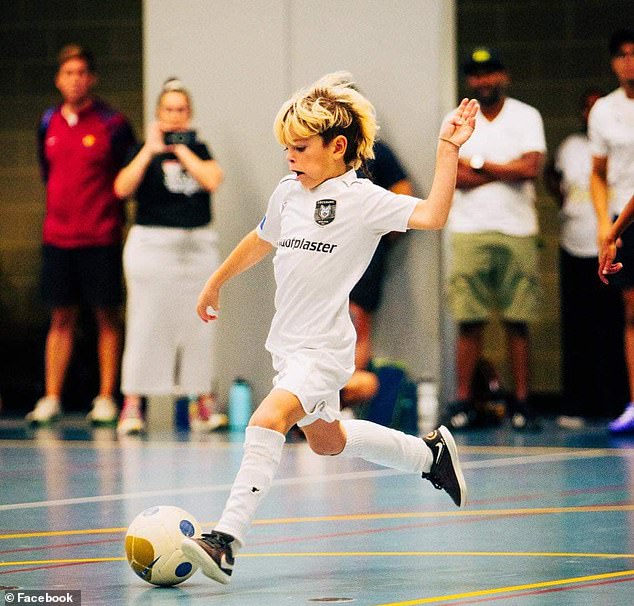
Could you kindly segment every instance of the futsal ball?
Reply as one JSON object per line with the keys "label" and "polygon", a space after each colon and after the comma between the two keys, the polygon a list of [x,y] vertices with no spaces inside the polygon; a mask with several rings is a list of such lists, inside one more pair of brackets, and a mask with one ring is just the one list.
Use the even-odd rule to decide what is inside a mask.
{"label": "futsal ball", "polygon": [[181,551],[181,542],[188,537],[200,537],[202,532],[200,525],[192,515],[180,508],[173,506],[155,506],[142,511],[130,524],[125,537],[125,549],[128,562],[134,572],[143,580],[155,585],[170,586],[178,584],[189,578],[197,569]]}

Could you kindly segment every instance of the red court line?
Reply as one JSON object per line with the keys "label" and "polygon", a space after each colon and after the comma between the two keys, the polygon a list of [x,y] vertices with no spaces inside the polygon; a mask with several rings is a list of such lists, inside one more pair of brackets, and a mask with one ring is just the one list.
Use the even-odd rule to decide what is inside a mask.
{"label": "red court line", "polygon": [[441,521],[402,525],[343,532],[311,535],[294,536],[290,536],[257,542],[250,542],[248,547],[277,545],[279,544],[301,542],[313,540],[323,540],[333,538],[339,538],[351,536],[359,536],[382,533],[405,530],[445,526],[465,525],[485,521],[492,521],[507,518],[527,517],[533,514],[508,514],[494,517],[487,516],[452,519],[445,519]]}
{"label": "red court line", "polygon": [[496,504],[510,502],[532,501],[555,496],[577,496],[587,494],[600,494],[610,492],[629,491],[629,486],[625,485],[614,485],[610,486],[587,489],[578,489],[552,492],[550,493],[536,493],[517,495],[513,495],[495,498],[474,500],[470,500],[469,504],[472,506],[475,505]]}
{"label": "red court line", "polygon": [[513,599],[517,597],[522,597],[574,590],[582,590],[586,588],[605,585],[612,585],[618,583],[634,581],[634,576],[626,578],[611,579],[600,581],[578,584],[574,584],[564,587],[555,587],[523,592],[510,592],[506,595],[501,595],[493,597],[482,598],[456,602],[451,602],[452,606],[460,606],[470,604],[484,603],[498,600]]}

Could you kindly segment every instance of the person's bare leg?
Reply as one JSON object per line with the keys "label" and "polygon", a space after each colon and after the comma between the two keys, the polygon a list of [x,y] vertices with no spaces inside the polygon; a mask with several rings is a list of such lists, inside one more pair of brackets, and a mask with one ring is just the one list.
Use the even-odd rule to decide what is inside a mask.
{"label": "person's bare leg", "polygon": [[343,389],[341,396],[343,405],[350,406],[354,406],[368,401],[374,397],[378,391],[379,387],[379,380],[377,375],[371,371],[357,369]]}
{"label": "person's bare leg", "polygon": [[507,345],[507,352],[514,381],[516,399],[521,402],[527,401],[529,394],[530,370],[530,344],[528,328],[525,323],[520,323],[506,322],[505,325]]}
{"label": "person's bare leg", "polygon": [[471,398],[471,387],[473,376],[476,366],[482,355],[483,345],[484,323],[460,323],[456,352],[457,389],[456,396],[457,401],[466,402]]}
{"label": "person's bare leg", "polygon": [[372,357],[372,344],[371,340],[372,322],[372,314],[353,302],[350,302],[350,314],[357,333],[357,337],[355,353],[355,368],[362,370],[367,369]]}
{"label": "person's bare leg", "polygon": [[45,347],[45,388],[46,396],[60,398],[62,393],[65,378],[72,354],[74,343],[75,331],[79,309],[75,306],[54,307],[52,311],[50,327],[47,335]]}
{"label": "person's bare leg", "polygon": [[100,373],[100,386],[99,395],[112,397],[116,390],[119,374],[121,346],[121,326],[118,308],[96,308],[95,313],[98,335],[98,354]]}

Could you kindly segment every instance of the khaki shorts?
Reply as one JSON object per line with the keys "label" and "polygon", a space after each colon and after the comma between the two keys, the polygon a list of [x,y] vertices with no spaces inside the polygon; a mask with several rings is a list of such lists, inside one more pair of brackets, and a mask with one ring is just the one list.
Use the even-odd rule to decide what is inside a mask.
{"label": "khaki shorts", "polygon": [[541,291],[539,284],[537,239],[533,236],[526,237],[512,236],[494,232],[472,234],[456,233],[451,235],[452,260],[448,291],[450,307],[457,322],[481,322],[489,319],[493,310],[499,310],[504,321],[517,322],[530,322],[538,319]]}

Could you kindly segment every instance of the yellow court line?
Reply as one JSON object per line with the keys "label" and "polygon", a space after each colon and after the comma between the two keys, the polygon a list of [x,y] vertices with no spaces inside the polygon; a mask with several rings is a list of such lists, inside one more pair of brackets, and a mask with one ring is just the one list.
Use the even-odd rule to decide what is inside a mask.
{"label": "yellow court line", "polygon": [[413,512],[391,513],[357,514],[336,515],[334,516],[261,519],[254,521],[254,525],[291,524],[296,523],[332,521],[369,520],[394,519],[433,518],[458,517],[499,516],[520,515],[543,515],[565,513],[627,512],[634,511],[634,504],[626,505],[606,505],[536,508],[483,509],[479,510],[463,510],[436,512]]}
{"label": "yellow court line", "polygon": [[106,562],[125,561],[126,557],[110,557],[108,558],[94,558],[60,559],[38,560],[17,561],[9,562],[0,562],[0,567],[31,565],[62,564],[71,563],[97,563]]}
{"label": "yellow court line", "polygon": [[[380,520],[421,519],[471,517],[520,516],[561,514],[572,513],[595,513],[628,512],[634,511],[634,504],[626,505],[601,505],[535,508],[515,508],[445,511],[376,513],[364,514],[346,514],[342,515],[263,519],[254,520],[253,525],[297,524],[336,521],[357,521]],[[71,530],[61,531],[44,531],[20,533],[0,534],[0,540],[27,538],[100,534],[112,534],[124,532],[128,529],[124,527],[115,527],[111,528]],[[206,527],[213,523],[202,523]]]}
{"label": "yellow court line", "polygon": [[353,552],[280,552],[258,553],[240,553],[238,557],[349,557],[454,557],[532,557],[536,558],[543,557],[572,557],[606,559],[634,559],[634,553],[606,553],[562,552],[500,552],[492,551],[488,552],[470,551],[357,551]]}
{"label": "yellow court line", "polygon": [[[487,552],[465,551],[354,551],[352,552],[294,552],[240,553],[239,558],[296,558],[319,557],[323,558],[340,557],[526,557],[541,558],[569,557],[606,559],[634,559],[634,553],[619,554],[615,553],[555,552]],[[126,561],[126,557],[109,557],[107,558],[84,558],[33,560],[21,561],[0,562],[0,567],[32,565],[75,563],[92,563]]]}
{"label": "yellow court line", "polygon": [[634,575],[634,570],[621,571],[580,577],[576,577],[543,582],[512,586],[503,587],[451,595],[426,598],[381,604],[377,606],[413,606],[423,604],[438,603],[451,601],[459,599],[478,597],[503,593],[522,591],[532,589],[540,589],[562,585],[583,583],[591,581],[610,579]]}
{"label": "yellow court line", "polygon": [[72,530],[60,531],[45,531],[22,533],[8,534],[0,535],[0,540],[4,540],[28,538],[67,536],[83,535],[102,534],[112,534],[126,532],[127,528],[113,528],[91,529]]}

